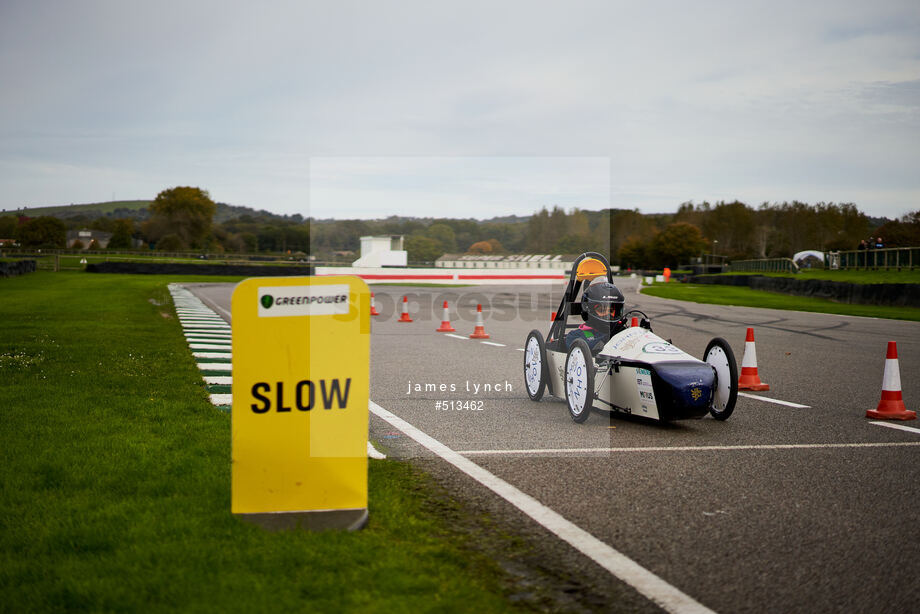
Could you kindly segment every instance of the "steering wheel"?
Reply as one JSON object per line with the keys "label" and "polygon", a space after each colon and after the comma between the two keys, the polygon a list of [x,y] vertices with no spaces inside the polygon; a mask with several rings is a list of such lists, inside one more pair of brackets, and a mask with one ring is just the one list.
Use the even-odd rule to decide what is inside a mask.
{"label": "steering wheel", "polygon": [[640,326],[650,329],[650,320],[649,316],[640,310],[634,309],[625,313],[622,318],[625,326],[630,328],[632,318],[637,317]]}

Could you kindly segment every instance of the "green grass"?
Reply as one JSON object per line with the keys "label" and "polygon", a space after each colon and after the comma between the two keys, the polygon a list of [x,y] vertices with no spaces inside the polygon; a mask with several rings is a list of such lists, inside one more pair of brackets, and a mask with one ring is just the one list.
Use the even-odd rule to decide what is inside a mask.
{"label": "green grass", "polygon": [[872,271],[862,270],[835,270],[803,269],[798,274],[788,273],[774,273],[746,272],[726,273],[722,275],[760,275],[774,277],[789,277],[802,280],[817,279],[853,283],[866,284],[889,283],[920,283],[920,269],[912,271],[904,270],[900,271],[892,270],[887,271],[883,270]]}
{"label": "green grass", "polygon": [[141,611],[326,612],[507,611],[505,577],[496,563],[468,545],[470,541],[446,516],[426,477],[409,464],[392,461],[370,461],[370,525],[356,533],[266,532],[230,515],[230,417],[210,405],[204,385],[174,317],[166,283],[178,277],[38,273],[0,281],[0,611]]}
{"label": "green grass", "polygon": [[642,293],[665,298],[712,304],[769,308],[894,319],[920,321],[920,308],[846,304],[833,302],[827,299],[804,297],[755,290],[745,287],[730,286],[669,283],[643,287]]}
{"label": "green grass", "polygon": [[[305,263],[286,259],[252,261],[234,258],[232,254],[225,255],[215,254],[209,254],[207,260],[197,257],[185,258],[165,256],[157,252],[150,252],[146,254],[119,255],[115,254],[63,254],[58,257],[58,263],[61,271],[83,271],[87,264],[95,264],[107,262],[173,263],[183,263],[199,265],[222,265],[226,264],[264,266],[271,267],[304,266],[311,263]],[[43,255],[39,254],[13,258],[0,258],[0,261],[13,261],[23,259],[33,259],[37,261],[37,268],[41,270],[53,270],[55,263],[55,255]],[[85,258],[86,264],[82,263]]]}

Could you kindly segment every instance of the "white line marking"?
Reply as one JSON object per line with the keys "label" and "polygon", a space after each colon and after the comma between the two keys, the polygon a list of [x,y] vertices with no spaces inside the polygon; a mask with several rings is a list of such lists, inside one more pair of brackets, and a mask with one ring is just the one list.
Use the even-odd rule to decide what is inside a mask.
{"label": "white line marking", "polygon": [[230,373],[232,370],[232,365],[229,363],[209,363],[201,362],[196,364],[200,370],[205,370],[218,371]]}
{"label": "white line marking", "polygon": [[183,328],[186,332],[193,331],[231,331],[231,327],[225,324],[221,325],[217,324],[193,324],[195,325],[184,326]]}
{"label": "white line marking", "polygon": [[[622,448],[574,448],[540,449],[473,450],[460,450],[455,453],[467,456],[486,455],[510,455],[584,453],[603,453],[607,454],[622,453],[722,451],[814,449],[843,448],[913,447],[920,446],[920,442],[869,442],[861,443],[850,443],[780,444],[760,444],[727,446],[666,446]],[[895,424],[891,427],[898,428]],[[885,424],[881,426],[890,426]]]}
{"label": "white line marking", "polygon": [[193,352],[193,357],[198,358],[210,359],[223,358],[232,358],[231,352]]}
{"label": "white line marking", "polygon": [[210,399],[213,405],[219,406],[224,405],[232,405],[232,394],[211,394]]}
{"label": "white line marking", "polygon": [[186,338],[216,339],[229,340],[233,339],[231,333],[215,332],[189,332],[184,334]]}
{"label": "white line marking", "polygon": [[525,352],[525,349],[523,348],[517,348],[516,347],[517,351]]}
{"label": "white line marking", "polygon": [[506,347],[506,345],[504,344],[486,341],[482,341],[481,343],[487,345],[489,345],[499,347]]}
{"label": "white line marking", "polygon": [[715,613],[681,591],[541,503],[535,499],[466,458],[370,400],[369,407],[372,413],[389,423],[426,448],[505,499],[528,516],[661,607],[670,613]]}
{"label": "white line marking", "polygon": [[892,423],[888,422],[875,421],[871,421],[870,424],[878,426],[886,427],[899,430],[920,434],[920,429],[912,427],[908,427],[901,424]]}
{"label": "white line marking", "polygon": [[231,347],[229,344],[215,344],[196,342],[190,342],[189,345],[190,349],[195,350],[216,350],[220,351],[227,350]]}
{"label": "white line marking", "polygon": [[466,337],[449,333],[445,333],[445,336],[451,337],[459,339],[465,340],[468,338]]}
{"label": "white line marking", "polygon": [[195,343],[199,343],[212,344],[223,346],[231,346],[232,342],[230,338],[213,338],[209,337],[187,336],[186,338],[189,344]]}
{"label": "white line marking", "polygon": [[377,450],[369,440],[367,443],[367,454],[369,458],[380,460],[386,459],[386,455]]}
{"label": "white line marking", "polygon": [[231,312],[221,306],[215,302],[208,300],[207,306],[211,307],[222,313],[226,315],[228,320],[233,318]]}
{"label": "white line marking", "polygon": [[232,376],[204,376],[204,380],[207,384],[214,385],[232,385]]}
{"label": "white line marking", "polygon": [[740,392],[739,391],[738,396],[755,399],[763,401],[782,405],[797,408],[810,408],[810,406],[774,399],[748,393]]}

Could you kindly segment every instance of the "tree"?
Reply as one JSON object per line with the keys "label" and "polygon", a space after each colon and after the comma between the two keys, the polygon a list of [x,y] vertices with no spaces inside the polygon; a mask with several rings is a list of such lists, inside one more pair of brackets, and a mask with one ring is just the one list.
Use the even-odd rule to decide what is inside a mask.
{"label": "tree", "polygon": [[113,233],[107,246],[108,249],[130,249],[132,246],[132,237],[134,230],[133,220],[129,219],[119,219],[114,221],[113,226]]}
{"label": "tree", "polygon": [[196,187],[176,187],[160,192],[149,207],[152,217],[148,226],[149,240],[157,241],[170,234],[175,234],[187,247],[200,248],[205,246],[211,230],[212,219],[216,211],[216,205],[210,198],[207,192]]}
{"label": "tree", "polygon": [[168,251],[173,252],[184,251],[189,248],[177,234],[167,234],[159,239],[156,244],[156,248],[160,251]]}
{"label": "tree", "polygon": [[405,242],[405,246],[407,253],[407,259],[411,262],[432,262],[444,254],[444,250],[441,244],[434,239],[424,236],[417,235],[406,238]]}
{"label": "tree", "polygon": [[759,250],[756,238],[756,214],[754,210],[745,204],[738,201],[728,203],[720,202],[712,209],[704,213],[702,220],[702,228],[705,235],[711,239],[718,241],[719,254],[735,259],[754,258]]}
{"label": "tree", "polygon": [[688,262],[690,258],[701,255],[706,249],[708,245],[701,232],[696,226],[685,222],[672,223],[656,235],[651,244],[651,252],[656,265],[666,266],[675,268],[681,264]]}
{"label": "tree", "polygon": [[469,249],[468,248],[468,253],[475,254],[491,254],[493,250],[492,245],[487,241],[480,241],[471,245]]}
{"label": "tree", "polygon": [[456,252],[456,235],[453,229],[445,223],[435,223],[428,227],[426,234],[429,237],[438,241],[446,252]]}
{"label": "tree", "polygon": [[888,221],[874,231],[873,236],[881,237],[883,242],[886,247],[911,247],[920,246],[920,221],[916,221],[920,216],[920,211],[903,216],[900,220]]}
{"label": "tree", "polygon": [[549,211],[544,207],[530,218],[528,224],[526,244],[526,249],[533,253],[540,253],[547,249],[550,239],[549,231],[550,223]]}
{"label": "tree", "polygon": [[494,238],[491,238],[486,241],[491,247],[491,253],[495,254],[499,254],[504,252],[505,250],[502,244],[499,240]]}
{"label": "tree", "polygon": [[251,232],[241,232],[238,236],[243,245],[243,250],[250,252],[256,252],[258,244],[257,238],[255,234]]}
{"label": "tree", "polygon": [[547,243],[541,247],[540,253],[545,253],[560,239],[564,236],[569,233],[569,219],[563,208],[555,205],[549,216],[549,225],[547,231]]}
{"label": "tree", "polygon": [[12,216],[0,216],[0,239],[13,239],[16,235],[18,224],[16,217]]}
{"label": "tree", "polygon": [[602,248],[592,245],[593,241],[590,235],[586,234],[569,234],[558,240],[550,251],[556,254],[579,254],[588,251],[596,251]]}
{"label": "tree", "polygon": [[622,267],[629,268],[642,268],[648,266],[648,245],[647,241],[640,237],[634,236],[628,238],[624,241],[618,251],[618,257]]}
{"label": "tree", "polygon": [[[611,212],[609,220],[609,249],[611,253],[619,256],[621,247],[625,246],[627,242],[633,241],[626,253],[635,256],[636,252],[632,249],[640,242],[648,242],[656,231],[655,223],[650,217],[642,215],[638,210],[619,210]],[[635,262],[621,260],[620,264],[626,266],[638,266]]]}
{"label": "tree", "polygon": [[[557,239],[551,247],[550,252],[558,254],[577,254],[587,251],[596,251],[603,247],[592,245],[594,242],[591,235],[588,217],[584,212],[575,209],[567,221],[566,226],[568,230],[566,234]],[[554,216],[556,216],[556,211],[554,210]]]}
{"label": "tree", "polygon": [[59,219],[49,216],[43,216],[26,221],[18,230],[20,244],[24,247],[45,248],[64,248],[66,244],[66,225]]}

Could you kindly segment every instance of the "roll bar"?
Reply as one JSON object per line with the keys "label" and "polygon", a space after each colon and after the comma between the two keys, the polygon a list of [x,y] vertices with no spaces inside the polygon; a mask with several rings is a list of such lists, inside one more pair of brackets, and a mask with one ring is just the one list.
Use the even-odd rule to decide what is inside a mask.
{"label": "roll bar", "polygon": [[583,281],[577,279],[577,273],[579,265],[582,261],[591,258],[600,261],[604,266],[606,270],[606,278],[609,283],[613,283],[612,271],[608,261],[602,254],[595,252],[585,252],[577,258],[573,264],[566,290],[559,307],[556,311],[556,316],[551,326],[548,339],[562,339],[565,335],[565,325],[567,317],[569,313],[568,305],[573,304],[578,293],[581,288]]}

